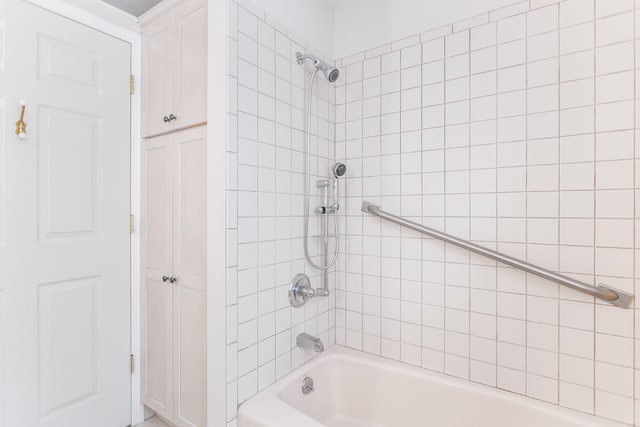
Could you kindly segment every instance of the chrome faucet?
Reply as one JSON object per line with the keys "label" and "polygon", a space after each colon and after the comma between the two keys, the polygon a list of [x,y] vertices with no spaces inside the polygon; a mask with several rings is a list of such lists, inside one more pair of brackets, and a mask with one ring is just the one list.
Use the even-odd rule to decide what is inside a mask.
{"label": "chrome faucet", "polygon": [[309,349],[313,349],[315,352],[320,353],[324,351],[324,346],[321,340],[306,333],[302,333],[297,336],[296,341],[296,345],[301,348]]}

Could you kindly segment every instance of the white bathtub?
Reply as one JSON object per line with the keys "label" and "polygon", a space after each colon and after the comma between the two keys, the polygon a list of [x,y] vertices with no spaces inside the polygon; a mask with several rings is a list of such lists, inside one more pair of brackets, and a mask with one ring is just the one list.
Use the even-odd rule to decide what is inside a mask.
{"label": "white bathtub", "polygon": [[[610,427],[623,425],[503,391],[351,350],[338,346],[334,346],[322,355],[293,372],[241,405],[238,418],[239,427],[438,427]],[[306,396],[302,392],[301,387],[305,375],[313,378],[315,390]]]}

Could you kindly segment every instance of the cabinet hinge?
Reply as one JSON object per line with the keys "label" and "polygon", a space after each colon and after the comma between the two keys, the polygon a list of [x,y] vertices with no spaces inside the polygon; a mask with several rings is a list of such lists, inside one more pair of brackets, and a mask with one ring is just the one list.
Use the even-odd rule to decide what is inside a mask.
{"label": "cabinet hinge", "polygon": [[134,215],[130,215],[130,234],[133,234],[134,230]]}
{"label": "cabinet hinge", "polygon": [[130,373],[133,374],[134,372],[135,363],[134,360],[134,356],[132,353],[130,356]]}
{"label": "cabinet hinge", "polygon": [[130,94],[134,94],[134,76],[132,75],[130,75]]}

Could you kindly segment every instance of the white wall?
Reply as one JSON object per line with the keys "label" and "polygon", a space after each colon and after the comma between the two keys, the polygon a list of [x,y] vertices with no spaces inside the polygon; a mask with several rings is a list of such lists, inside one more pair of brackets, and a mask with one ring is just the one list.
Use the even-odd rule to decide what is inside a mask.
{"label": "white wall", "polygon": [[[517,3],[517,0],[407,0],[337,0],[335,11],[335,47],[334,51],[336,58],[344,57],[374,47],[463,19],[491,10]],[[282,2],[287,0],[278,0]]]}
{"label": "white wall", "polygon": [[320,50],[314,54],[321,55],[328,59],[333,59],[334,31],[334,7],[329,0],[257,0],[255,3],[269,16],[278,20],[291,31],[300,35],[312,46]]}

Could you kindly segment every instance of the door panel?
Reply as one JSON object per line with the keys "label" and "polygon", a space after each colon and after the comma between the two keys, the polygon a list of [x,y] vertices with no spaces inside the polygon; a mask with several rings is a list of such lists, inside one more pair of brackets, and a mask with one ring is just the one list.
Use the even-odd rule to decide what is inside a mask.
{"label": "door panel", "polygon": [[[7,170],[5,160],[6,145],[5,143],[11,121],[7,121],[6,100],[8,93],[7,83],[9,80],[5,65],[6,59],[5,46],[7,45],[6,40],[6,26],[8,15],[7,5],[6,2],[0,2],[0,233],[0,269],[7,268],[6,233],[6,214],[5,210],[6,204],[5,200],[6,196],[5,186]],[[5,355],[6,351],[5,326],[5,319],[6,315],[5,304],[5,293],[4,286],[0,285],[0,386],[0,420],[0,427],[5,427],[5,391],[6,387],[5,372]]]}
{"label": "door panel", "polygon": [[146,318],[143,345],[145,356],[143,367],[144,371],[143,375],[144,379],[143,385],[144,403],[166,419],[172,419],[172,385],[171,381],[172,363],[172,288],[171,284],[147,277],[144,284],[145,290],[144,298]]}
{"label": "door panel", "polygon": [[176,121],[172,124],[175,129],[182,128],[206,122],[207,96],[207,14],[206,3],[201,0],[191,0],[183,3],[176,7],[174,14],[174,31],[173,39],[177,45],[173,50],[177,57],[173,61],[175,71],[173,89],[174,106],[178,111],[173,113],[177,115]]}
{"label": "door panel", "polygon": [[[39,381],[41,385],[40,412],[43,417],[51,417],[57,413],[68,409],[70,405],[77,404],[92,398],[98,393],[98,354],[96,353],[99,328],[99,312],[104,309],[100,296],[102,284],[99,277],[86,277],[52,283],[40,284],[38,288],[39,352]],[[59,368],[68,366],[64,360],[75,360],[72,370]]]}
{"label": "door panel", "polygon": [[[0,120],[0,258],[3,254],[1,249],[5,247],[6,229],[6,225],[5,198],[6,194],[5,187],[7,169],[5,163],[5,138],[7,133],[9,132],[4,120]],[[5,83],[7,79],[5,74],[0,66],[0,118],[4,118],[7,116],[6,105],[6,92]],[[3,23],[0,20],[0,45],[3,45],[2,36],[2,28]],[[2,47],[0,47],[0,61],[2,53]],[[0,351],[1,353],[2,346],[0,341]],[[2,13],[0,8],[0,18]],[[0,414],[2,413],[0,408]]]}
{"label": "door panel", "polygon": [[[5,384],[4,373],[4,350],[6,345],[5,342],[4,330],[5,328],[5,315],[4,292],[0,290],[0,384]],[[0,389],[0,427],[5,427],[4,419],[5,421],[4,398],[4,385]]]}
{"label": "door panel", "polygon": [[142,67],[144,71],[144,77],[142,83],[142,132],[143,136],[152,136],[171,130],[171,124],[163,121],[164,116],[177,113],[171,111],[172,102],[171,83],[171,67],[170,63],[171,47],[171,32],[172,14],[166,14],[159,17],[144,27]]}
{"label": "door panel", "polygon": [[[98,215],[102,201],[101,193],[98,187],[98,182],[103,166],[101,157],[97,154],[103,150],[101,137],[103,133],[100,117],[87,115],[77,111],[69,111],[47,106],[38,108],[36,120],[39,136],[37,143],[38,159],[37,169],[38,181],[37,193],[38,197],[39,231],[38,236],[40,240],[85,238],[94,240],[98,235],[99,230]],[[74,168],[69,167],[69,160],[73,160]]]}
{"label": "door panel", "polygon": [[[54,83],[60,83],[81,88],[91,89],[97,93],[101,93],[103,89],[103,68],[101,55],[93,50],[62,40],[55,39],[45,34],[38,34],[38,78],[42,81],[50,80]],[[73,63],[73,67],[68,66]]]}
{"label": "door panel", "polygon": [[144,240],[143,253],[143,268],[156,275],[158,279],[164,275],[170,275],[172,268],[171,212],[172,202],[172,158],[171,135],[165,135],[143,142],[144,153],[142,179],[143,190],[142,195],[143,219],[142,223]]}
{"label": "door panel", "polygon": [[174,245],[175,249],[173,271],[180,280],[177,284],[204,291],[206,236],[206,130],[204,126],[175,133],[174,141],[174,177]]}
{"label": "door panel", "polygon": [[[116,427],[129,425],[131,418],[129,357],[130,351],[130,240],[128,225],[130,207],[130,97],[128,89],[130,70],[130,45],[124,42],[21,1],[3,0],[0,6],[0,34],[6,34],[5,52],[0,49],[0,58],[7,58],[0,70],[0,97],[3,101],[0,122],[0,156],[0,229],[4,230],[4,245],[0,245],[0,269],[7,277],[0,285],[3,304],[4,341],[0,343],[0,369],[4,386],[1,406],[6,426],[72,427],[77,426]],[[13,125],[19,117],[19,99],[27,100],[27,138],[20,141],[13,132]]]}
{"label": "door panel", "polygon": [[167,419],[171,419],[173,408],[173,389],[171,377],[172,369],[173,333],[172,322],[172,283],[161,278],[171,276],[172,272],[172,142],[172,135],[164,135],[143,142],[142,183],[142,263],[143,273],[142,286],[142,363],[143,369],[142,380],[143,402],[152,409]]}
{"label": "door panel", "polygon": [[174,205],[173,209],[174,249],[173,271],[177,281],[174,285],[174,371],[173,378],[175,390],[174,421],[179,427],[204,426],[206,417],[205,390],[206,369],[205,302],[206,201],[206,127],[201,126],[175,133],[173,142],[174,152]]}
{"label": "door panel", "polygon": [[177,344],[174,364],[175,368],[174,379],[176,390],[177,399],[174,405],[175,416],[173,421],[180,427],[204,427],[206,423],[206,340],[204,324],[206,324],[205,299],[202,292],[182,286],[176,286],[174,290],[175,300],[178,306],[175,315]]}

